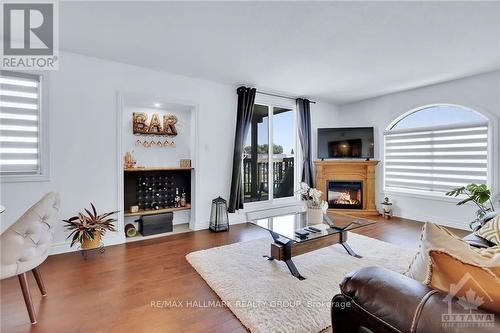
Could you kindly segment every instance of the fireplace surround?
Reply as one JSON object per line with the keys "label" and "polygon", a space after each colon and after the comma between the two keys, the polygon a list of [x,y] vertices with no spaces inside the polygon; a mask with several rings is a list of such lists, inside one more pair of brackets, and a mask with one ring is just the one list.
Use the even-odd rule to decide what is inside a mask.
{"label": "fireplace surround", "polygon": [[[363,216],[378,215],[375,202],[375,170],[379,161],[373,160],[368,161],[364,160],[330,159],[332,160],[319,160],[315,161],[316,171],[316,187],[323,193],[321,198],[329,203],[329,211]],[[338,202],[334,205],[331,201],[329,195],[329,185],[331,181],[347,184],[354,182],[361,183],[361,193],[357,192],[349,193],[349,197],[353,197],[358,198],[359,193],[362,202],[351,207],[343,206],[337,206],[337,204],[343,204]],[[332,191],[336,193],[341,191]]]}

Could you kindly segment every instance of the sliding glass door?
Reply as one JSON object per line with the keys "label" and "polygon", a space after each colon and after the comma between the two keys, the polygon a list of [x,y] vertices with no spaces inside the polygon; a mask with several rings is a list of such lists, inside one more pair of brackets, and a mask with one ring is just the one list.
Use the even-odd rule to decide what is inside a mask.
{"label": "sliding glass door", "polygon": [[296,126],[296,118],[295,107],[282,107],[273,105],[255,104],[251,127],[247,136],[245,143],[243,161],[244,202],[260,202],[283,198],[289,198],[294,196],[296,181],[296,147],[297,143]]}

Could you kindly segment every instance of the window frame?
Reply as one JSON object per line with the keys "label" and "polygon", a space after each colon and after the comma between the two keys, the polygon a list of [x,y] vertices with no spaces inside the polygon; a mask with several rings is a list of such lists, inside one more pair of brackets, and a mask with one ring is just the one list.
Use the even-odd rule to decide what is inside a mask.
{"label": "window frame", "polygon": [[38,139],[39,161],[39,172],[35,174],[22,172],[10,174],[0,174],[0,183],[33,182],[50,180],[50,162],[49,139],[49,73],[38,71],[22,71],[24,72],[9,71],[14,73],[35,75],[39,77],[38,122]]}
{"label": "window frame", "polygon": [[[427,108],[445,106],[462,108],[478,114],[485,118],[485,122],[488,129],[487,166],[487,185],[490,189],[492,194],[491,198],[494,203],[498,201],[499,197],[500,182],[499,169],[499,148],[498,118],[492,113],[477,107],[470,107],[465,105],[445,103],[437,103],[420,106],[410,110],[393,119],[382,133],[382,160],[386,161],[386,132],[391,130],[396,124],[411,114]],[[401,196],[450,202],[455,203],[460,201],[462,197],[451,197],[447,196],[443,193],[423,190],[390,188],[386,187],[386,163],[384,162],[382,168],[382,191],[384,195],[389,194]],[[425,127],[421,127],[420,130],[425,129]],[[457,128],[461,125],[457,123]]]}
{"label": "window frame", "polygon": [[[269,193],[270,200],[248,202],[244,203],[244,212],[250,212],[271,209],[279,207],[283,207],[292,205],[296,205],[299,201],[299,197],[296,193],[302,169],[302,154],[300,149],[300,145],[298,137],[298,115],[295,100],[271,96],[260,94],[257,92],[254,103],[254,105],[260,105],[268,107],[268,112],[273,112],[275,107],[292,109],[294,116],[294,127],[293,131],[295,135],[294,154],[295,152],[294,171],[294,195],[289,197],[274,198],[274,189],[272,185],[268,183]],[[268,144],[270,148],[273,145],[269,145],[273,139],[273,120],[269,116],[268,137]],[[272,176],[273,168],[269,167],[268,170],[268,182],[272,181]],[[272,148],[268,150],[268,160],[271,162],[273,153]]]}

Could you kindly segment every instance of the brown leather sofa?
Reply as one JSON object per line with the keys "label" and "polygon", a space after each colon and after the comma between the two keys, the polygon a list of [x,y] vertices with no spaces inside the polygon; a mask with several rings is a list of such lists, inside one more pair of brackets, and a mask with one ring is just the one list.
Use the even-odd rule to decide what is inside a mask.
{"label": "brown leather sofa", "polygon": [[[500,332],[500,315],[479,309],[471,311],[463,308],[456,298],[430,288],[423,284],[401,274],[378,267],[367,267],[352,273],[346,276],[340,286],[341,293],[333,297],[331,312],[333,333],[386,333],[390,332],[429,333],[437,332],[458,333]],[[473,246],[480,247],[487,247],[493,245],[487,241],[472,234],[463,238]],[[456,319],[465,318],[456,315],[465,315],[473,313],[484,317],[475,317],[475,322],[456,321]],[[489,213],[483,219],[478,228],[497,214]]]}
{"label": "brown leather sofa", "polygon": [[[447,302],[447,295],[432,289],[417,281],[395,272],[378,267],[367,267],[346,276],[340,287],[342,292],[333,298],[331,311],[332,321],[332,328],[334,333],[390,333],[398,332],[411,333],[431,333],[436,332],[457,333],[500,332],[500,315],[478,309],[472,313],[484,315],[484,321],[467,324],[451,321],[460,314],[468,315],[472,312],[465,310],[454,297]],[[485,322],[491,318],[494,322]]]}

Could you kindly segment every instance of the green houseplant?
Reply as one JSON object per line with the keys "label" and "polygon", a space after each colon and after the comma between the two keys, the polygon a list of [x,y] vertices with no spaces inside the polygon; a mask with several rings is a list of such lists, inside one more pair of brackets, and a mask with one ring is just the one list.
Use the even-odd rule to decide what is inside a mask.
{"label": "green houseplant", "polygon": [[70,233],[67,238],[67,239],[71,238],[71,246],[78,242],[80,243],[82,249],[92,249],[100,246],[101,238],[107,231],[116,231],[113,223],[117,221],[116,219],[109,217],[112,215],[118,213],[118,211],[109,212],[109,213],[98,214],[94,205],[90,202],[91,210],[85,209],[85,213],[80,212],[77,216],[74,216],[66,220],[62,221],[66,223],[65,227]]}
{"label": "green houseplant", "polygon": [[461,195],[465,195],[465,198],[457,203],[457,205],[463,205],[469,202],[473,203],[477,206],[478,210],[476,212],[476,219],[470,223],[469,227],[473,230],[475,226],[484,215],[489,212],[495,210],[493,204],[491,200],[491,192],[485,184],[468,184],[468,185],[456,188],[446,193],[447,196],[459,197],[457,196]]}

